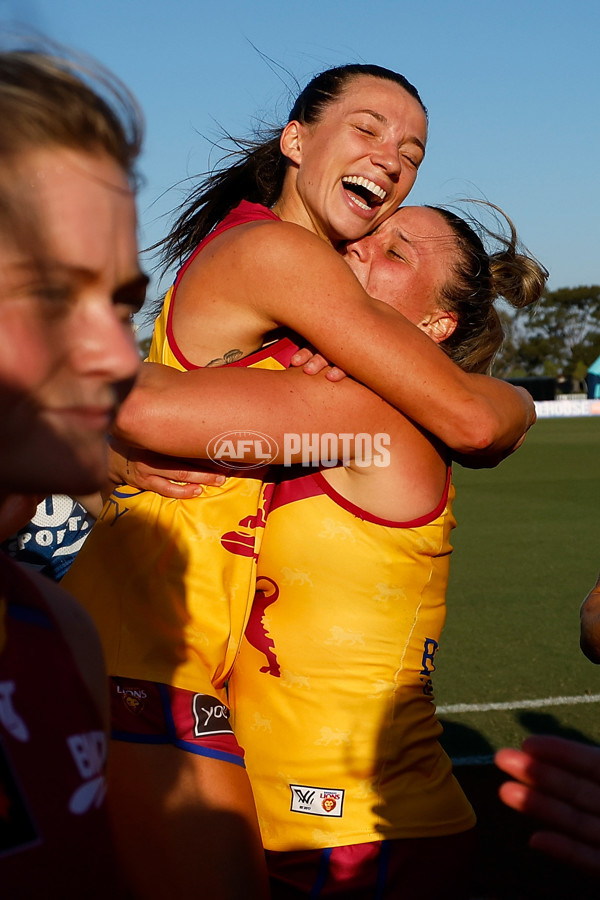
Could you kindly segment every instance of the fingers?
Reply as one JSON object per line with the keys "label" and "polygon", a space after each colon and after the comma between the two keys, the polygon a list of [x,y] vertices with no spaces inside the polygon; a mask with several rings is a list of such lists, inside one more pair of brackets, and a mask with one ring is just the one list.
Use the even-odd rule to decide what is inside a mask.
{"label": "fingers", "polygon": [[226,475],[212,471],[204,471],[188,469],[177,469],[167,465],[155,465],[138,460],[129,460],[125,479],[126,483],[141,490],[147,490],[154,491],[163,496],[176,499],[187,499],[199,496],[203,493],[203,486],[219,486],[225,483]]}
{"label": "fingers", "polygon": [[327,368],[327,378],[332,381],[337,381],[345,377],[345,373],[336,367],[330,367],[329,363],[320,353],[312,351],[308,348],[300,348],[291,359],[291,365],[297,367],[302,366],[305,373],[311,375],[317,374]]}
{"label": "fingers", "polygon": [[141,463],[130,466],[129,484],[143,490],[151,490],[163,496],[175,499],[187,499],[199,496],[203,493],[203,486],[221,486],[226,480],[226,476],[212,472],[206,472],[182,470],[157,469]]}
{"label": "fingers", "polygon": [[564,802],[548,797],[525,785],[514,782],[506,782],[499,790],[500,797],[505,804],[518,811],[541,821],[553,830],[543,830],[535,832],[529,840],[532,847],[590,872],[600,873],[600,818],[586,814]]}
{"label": "fingers", "polygon": [[165,497],[173,499],[190,499],[202,495],[203,489],[201,485],[190,483],[178,483],[157,475],[148,475],[144,480],[144,485],[141,484],[142,478],[136,486],[146,490],[150,490]]}
{"label": "fingers", "polygon": [[145,476],[148,477],[153,475],[176,482],[183,482],[198,486],[199,485],[220,486],[226,482],[226,477],[222,474],[209,471],[204,471],[188,469],[175,469],[160,466],[154,467],[148,464],[140,464],[135,468]]}
{"label": "fingers", "polygon": [[314,375],[329,367],[328,361],[320,354],[315,353],[303,367],[303,371],[307,374]]}
{"label": "fingers", "polygon": [[291,365],[295,367],[303,367],[303,371],[307,374],[314,375],[325,369],[327,379],[333,382],[340,381],[347,376],[344,371],[335,366],[331,367],[326,359],[320,354],[314,352],[308,348],[301,348],[291,357]]}
{"label": "fingers", "polygon": [[518,780],[506,782],[498,789],[501,800],[511,808],[539,820],[551,829],[537,832],[532,836],[531,846],[592,872],[600,872],[600,749],[562,738],[546,736],[532,736],[523,742],[523,751],[506,748],[498,751],[495,758],[497,766]]}
{"label": "fingers", "polygon": [[291,365],[295,367],[302,367],[307,374],[316,374],[329,366],[328,361],[320,354],[308,348],[301,348],[291,358]]}
{"label": "fingers", "polygon": [[523,783],[548,796],[565,802],[571,807],[597,816],[600,824],[600,752],[597,748],[559,738],[530,737],[523,744],[523,751],[504,749],[495,754],[498,767]]}
{"label": "fingers", "polygon": [[293,355],[290,361],[291,365],[295,367],[298,367],[306,365],[313,355],[313,351],[308,348],[301,348]]}
{"label": "fingers", "polygon": [[[499,796],[506,805],[526,815],[540,820],[564,833],[580,837],[585,837],[589,834],[595,844],[595,834],[600,845],[600,818],[594,828],[593,816],[588,816],[568,803],[547,794],[528,785],[517,782],[507,782],[499,788]],[[592,832],[581,833],[584,818],[592,828]]]}
{"label": "fingers", "polygon": [[347,377],[346,373],[338,367],[332,366],[326,373],[326,378],[333,382],[338,382]]}
{"label": "fingers", "polygon": [[522,780],[525,778],[529,761],[529,757],[521,750],[510,748],[504,748],[496,752],[494,759],[496,765],[502,770],[516,778]]}
{"label": "fingers", "polygon": [[539,760],[547,762],[584,777],[594,782],[596,787],[600,786],[600,747],[592,746],[568,739],[554,736],[538,735],[533,735],[525,739],[522,746],[524,752]]}

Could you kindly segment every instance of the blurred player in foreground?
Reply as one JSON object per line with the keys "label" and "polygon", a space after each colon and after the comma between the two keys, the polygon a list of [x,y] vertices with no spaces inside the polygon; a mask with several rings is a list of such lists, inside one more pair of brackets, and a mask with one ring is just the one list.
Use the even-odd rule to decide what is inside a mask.
{"label": "blurred player in foreground", "polygon": [[[6,537],[33,515],[36,503],[49,493],[88,494],[98,490],[106,476],[106,432],[135,375],[139,360],[129,321],[143,301],[147,279],[138,268],[132,167],[139,151],[141,128],[133,100],[107,74],[88,71],[49,52],[0,51],[0,233],[0,537]],[[90,620],[75,601],[53,582],[26,572],[0,553],[0,883],[5,897],[114,898],[128,896],[114,858],[105,797],[106,723],[106,684],[100,647]]]}

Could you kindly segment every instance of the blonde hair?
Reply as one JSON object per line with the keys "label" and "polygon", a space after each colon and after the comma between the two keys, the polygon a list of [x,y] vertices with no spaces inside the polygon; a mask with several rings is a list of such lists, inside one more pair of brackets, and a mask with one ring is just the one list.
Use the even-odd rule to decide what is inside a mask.
{"label": "blonde hair", "polygon": [[[457,325],[452,335],[439,345],[460,367],[469,372],[485,373],[490,371],[495,357],[504,340],[504,330],[495,305],[496,301],[502,299],[517,310],[538,301],[542,295],[549,272],[519,241],[514,224],[500,208],[486,201],[468,200],[463,203],[476,203],[502,216],[506,227],[504,231],[492,231],[471,215],[466,220],[446,207],[428,207],[440,213],[452,229],[456,238],[458,249],[457,259],[450,277],[443,287],[439,299],[440,307],[456,316]],[[482,234],[486,243],[494,243],[497,249],[488,253],[478,232]]]}
{"label": "blonde hair", "polygon": [[92,152],[104,152],[117,161],[133,183],[135,179],[134,164],[140,153],[143,130],[142,118],[135,99],[113,75],[96,63],[38,50],[21,49],[0,51],[0,153],[3,163],[27,150],[56,146]]}
{"label": "blonde hair", "polygon": [[9,240],[23,248],[42,265],[44,260],[44,234],[37,216],[36,199],[23,164],[28,152],[50,148],[65,148],[95,154],[107,154],[123,169],[133,188],[137,183],[135,164],[140,152],[143,132],[143,121],[135,99],[113,75],[93,61],[78,57],[44,40],[42,49],[22,49],[0,50],[0,227],[3,241]]}

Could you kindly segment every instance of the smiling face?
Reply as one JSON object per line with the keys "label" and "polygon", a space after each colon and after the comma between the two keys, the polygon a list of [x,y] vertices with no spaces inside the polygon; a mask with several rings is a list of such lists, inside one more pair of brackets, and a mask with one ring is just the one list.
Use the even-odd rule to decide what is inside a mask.
{"label": "smiling face", "polygon": [[9,220],[0,222],[0,491],[89,493],[101,485],[106,475],[106,430],[139,365],[139,356],[131,331],[130,316],[142,304],[147,280],[138,267],[134,200],[124,172],[111,158],[63,149],[49,148],[20,156],[18,174],[19,199],[26,209],[29,243],[19,239]]}
{"label": "smiling face", "polygon": [[424,155],[427,132],[426,114],[418,100],[393,81],[360,74],[348,83],[339,98],[326,106],[319,121],[311,126],[291,121],[282,134],[282,152],[291,162],[281,198],[274,208],[281,217],[305,226],[335,244],[343,240],[355,240],[374,228],[397,208],[411,190]]}
{"label": "smiling face", "polygon": [[455,325],[455,318],[442,310],[438,304],[441,288],[451,278],[458,251],[456,237],[450,226],[440,214],[428,207],[402,207],[372,233],[358,241],[348,243],[343,250],[343,256],[367,292],[373,297],[395,308],[438,342],[447,338]]}

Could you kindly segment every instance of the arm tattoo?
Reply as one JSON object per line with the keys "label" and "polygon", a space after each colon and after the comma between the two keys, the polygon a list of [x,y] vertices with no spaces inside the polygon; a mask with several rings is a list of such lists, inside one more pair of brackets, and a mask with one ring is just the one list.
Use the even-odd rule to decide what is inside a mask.
{"label": "arm tattoo", "polygon": [[242,358],[244,354],[240,349],[233,349],[225,353],[222,358],[216,358],[207,363],[205,367],[214,367],[229,364]]}

